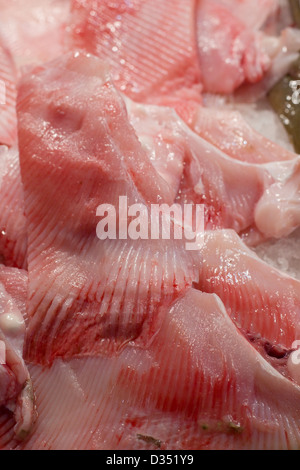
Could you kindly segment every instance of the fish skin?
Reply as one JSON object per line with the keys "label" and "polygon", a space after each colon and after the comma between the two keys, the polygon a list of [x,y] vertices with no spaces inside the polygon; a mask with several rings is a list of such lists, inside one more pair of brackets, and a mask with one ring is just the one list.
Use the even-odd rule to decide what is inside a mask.
{"label": "fish skin", "polygon": [[70,47],[74,49],[80,48],[101,58],[109,64],[114,82],[119,89],[129,97],[138,101],[151,101],[156,96],[172,95],[183,87],[189,88],[196,84],[201,83],[201,74],[197,59],[196,38],[194,18],[195,1],[173,0],[171,9],[169,0],[134,0],[129,3],[124,0],[118,0],[112,3],[108,0],[73,0],[71,8],[71,22]]}
{"label": "fish skin", "polygon": [[16,87],[17,77],[17,73],[12,56],[3,39],[1,37],[0,42],[0,144],[10,146],[16,143],[17,133],[16,99],[17,93]]}
{"label": "fish skin", "polygon": [[72,53],[44,67],[39,67],[21,81],[18,103],[20,159],[28,227],[28,260],[29,282],[28,309],[28,331],[24,354],[28,361],[43,363],[52,362],[54,358],[115,353],[130,340],[146,344],[157,329],[161,320],[156,314],[160,305],[170,302],[189,287],[197,277],[193,257],[186,251],[182,240],[99,240],[96,235],[97,218],[96,209],[100,204],[109,203],[117,207],[119,196],[128,196],[128,204],[173,202],[173,190],[155,170],[128,120],[125,103],[110,81],[101,61],[89,55]]}
{"label": "fish skin", "polygon": [[[218,296],[190,289],[185,295],[172,304],[171,308],[164,309],[164,320],[160,329],[147,349],[127,346],[117,357],[102,357],[55,361],[50,369],[36,365],[29,367],[37,393],[37,405],[40,416],[35,433],[25,442],[18,445],[11,441],[7,447],[23,449],[50,449],[151,450],[254,449],[298,449],[300,441],[299,417],[300,413],[300,388],[274,370],[247,341],[230,320]],[[149,435],[152,439],[141,439]]]}
{"label": "fish skin", "polygon": [[293,342],[299,338],[300,330],[300,282],[263,262],[256,254],[245,245],[234,231],[230,230],[206,232],[202,252],[203,262],[200,269],[198,288],[202,291],[218,295],[222,301],[228,313],[237,326],[244,331],[254,335],[258,334],[267,340],[270,344],[281,345],[288,350],[292,348]]}
{"label": "fish skin", "polygon": [[[23,349],[25,333],[25,321],[21,311],[26,310],[25,297],[25,290],[27,294],[27,276],[25,271],[20,271],[13,268],[8,268],[0,265],[0,339],[5,345],[5,363],[0,365],[0,373],[1,377],[0,386],[0,446],[2,446],[13,437],[18,440],[23,439],[29,435],[36,419],[35,399],[31,379],[27,367],[24,362],[23,357]],[[20,311],[18,306],[23,304]]]}
{"label": "fish skin", "polygon": [[0,256],[3,263],[8,266],[22,268],[26,269],[27,265],[27,223],[24,211],[24,197],[20,171],[19,156],[18,150],[15,146],[9,149],[5,146],[0,146],[0,187],[1,191],[0,206]]}

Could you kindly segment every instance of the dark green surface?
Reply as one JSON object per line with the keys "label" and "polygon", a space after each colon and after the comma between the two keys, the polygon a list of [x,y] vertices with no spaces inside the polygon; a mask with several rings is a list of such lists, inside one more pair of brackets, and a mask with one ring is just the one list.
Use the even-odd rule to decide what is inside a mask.
{"label": "dark green surface", "polygon": [[[269,101],[275,111],[276,111],[289,135],[290,139],[294,146],[296,152],[300,154],[300,56],[298,60],[291,68],[289,74],[277,83],[268,94]],[[298,0],[294,2],[299,4]]]}

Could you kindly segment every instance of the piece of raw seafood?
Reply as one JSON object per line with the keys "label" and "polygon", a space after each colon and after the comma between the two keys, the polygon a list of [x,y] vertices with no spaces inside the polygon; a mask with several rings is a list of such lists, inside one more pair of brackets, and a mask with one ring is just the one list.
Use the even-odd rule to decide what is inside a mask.
{"label": "piece of raw seafood", "polygon": [[[300,211],[300,205],[291,192],[291,196],[276,207],[281,217],[276,219],[277,223],[267,228],[261,215],[262,211],[274,213],[274,208],[268,193],[276,189],[278,183],[286,193],[292,190],[297,194],[300,177],[298,173],[299,157],[295,154],[282,150],[282,159],[279,157],[281,149],[243,125],[255,146],[266,156],[268,147],[274,150],[274,160],[291,160],[284,162],[279,161],[263,165],[236,160],[230,157],[187,127],[183,121],[170,109],[159,106],[153,106],[135,103],[127,99],[126,101],[129,118],[138,136],[159,174],[177,191],[176,202],[182,204],[203,204],[205,208],[205,225],[206,229],[232,228],[239,233],[246,233],[250,230],[256,230],[256,242],[268,237],[277,237],[279,233],[287,235],[295,229]],[[287,213],[294,213],[294,219],[284,219]],[[260,200],[260,209],[255,211]],[[247,237],[249,244],[253,237]],[[216,140],[219,134],[215,131]],[[199,113],[203,112],[201,107]]]}
{"label": "piece of raw seafood", "polygon": [[[186,136],[187,142],[187,156],[185,162],[184,173],[178,193],[178,202],[187,203],[204,204],[206,212],[206,229],[225,228],[232,228],[238,233],[244,233],[253,229],[257,232],[258,240],[268,237],[288,236],[298,226],[300,209],[298,197],[299,177],[299,156],[295,155],[294,160],[274,162],[266,164],[257,164],[239,161],[229,157],[211,144],[190,130],[182,121],[178,122]],[[291,197],[279,198],[276,208],[269,194],[276,190],[280,186],[282,196],[290,192]],[[263,219],[263,213],[269,212],[270,216],[274,214],[281,215],[280,219],[273,220],[273,225],[268,226]],[[284,218],[287,213],[290,218]]]}
{"label": "piece of raw seafood", "polygon": [[160,106],[170,107],[176,111],[180,118],[182,118],[188,125],[192,125],[195,115],[199,107],[203,104],[202,93],[202,85],[198,84],[190,88],[184,87],[175,92],[165,95],[153,96],[148,100],[149,104],[156,104]]}
{"label": "piece of raw seafood", "polygon": [[201,252],[203,262],[201,262],[198,288],[203,291],[217,294],[223,302],[228,313],[240,329],[259,347],[262,354],[284,373],[288,374],[286,367],[286,360],[294,342],[300,337],[300,282],[263,262],[254,252],[245,246],[237,234],[233,231],[213,231],[205,233],[203,246]]}
{"label": "piece of raw seafood", "polygon": [[62,54],[64,50],[65,34],[65,29],[69,21],[70,5],[70,0],[12,0],[8,1],[4,0],[0,0],[0,9],[1,13],[0,26],[0,32],[5,39],[9,47],[18,68],[22,70],[23,66],[40,63],[50,60]]}
{"label": "piece of raw seafood", "polygon": [[26,218],[24,212],[24,201],[22,184],[21,180],[18,149],[14,147],[10,149],[5,146],[0,146],[0,188],[1,192],[0,205],[0,256],[1,262],[8,266],[15,266],[21,268],[26,268],[27,264],[27,237]]}
{"label": "piece of raw seafood", "polygon": [[170,0],[154,0],[150,1],[134,0],[127,2],[117,0],[113,2],[106,0],[72,0],[72,6],[70,46],[76,49],[80,48],[95,55],[104,60],[109,64],[113,79],[118,88],[128,96],[137,100],[151,100],[154,95],[168,95],[182,88],[189,88],[200,82],[200,72],[197,57],[194,17],[195,1],[175,0],[170,4]]}
{"label": "piece of raw seafood", "polygon": [[[155,123],[159,123],[162,130],[170,129],[174,138],[185,149],[183,172],[179,181],[180,185],[176,197],[176,202],[182,204],[203,204],[205,208],[205,225],[206,229],[233,228],[239,232],[251,226],[254,222],[254,208],[264,192],[265,188],[273,183],[273,178],[263,167],[244,163],[234,160],[194,133],[173,113],[169,111],[169,118],[166,122],[162,119],[164,112],[162,107],[148,106],[136,104],[135,109],[144,109],[144,115],[135,111],[135,118],[132,111],[133,105],[129,109],[129,114],[139,137],[141,129],[146,127],[149,133],[154,129],[154,137],[157,133]],[[141,121],[139,125],[137,115]],[[158,135],[163,136],[161,130]],[[148,123],[152,121],[152,126]]]}
{"label": "piece of raw seafood", "polygon": [[214,0],[215,4],[225,7],[229,11],[249,28],[253,30],[258,30],[267,25],[265,24],[273,15],[278,14],[278,10],[280,6],[278,0],[259,0],[253,9],[253,0]]}
{"label": "piece of raw seafood", "polygon": [[[234,15],[232,8],[228,8],[223,5],[224,2],[220,2],[213,0],[201,0],[199,4],[196,15],[197,27],[197,32],[198,52],[204,90],[213,93],[231,93],[245,82],[252,83],[259,82],[271,64],[269,56],[263,49],[260,35],[247,27],[246,20],[242,20]],[[253,10],[253,6],[248,2],[247,9]]]}
{"label": "piece of raw seafood", "polygon": [[143,105],[135,102],[124,96],[128,117],[140,142],[145,150],[152,164],[158,173],[168,184],[172,191],[172,201],[174,201],[177,195],[179,190],[184,168],[186,156],[186,140],[179,126],[177,126],[177,117],[172,108],[168,107]]}
{"label": "piece of raw seafood", "polygon": [[[170,302],[189,287],[196,277],[193,261],[182,240],[166,240],[128,239],[126,234],[120,239],[97,238],[97,207],[102,204],[110,204],[118,208],[119,197],[128,197],[127,205],[142,204],[147,207],[151,204],[173,203],[174,190],[156,171],[129,122],[124,102],[111,82],[101,61],[93,56],[72,53],[44,67],[40,67],[23,79],[20,86],[18,104],[20,159],[26,212],[28,223],[28,261],[29,279],[28,312],[29,319],[25,358],[37,362],[50,362],[57,356],[69,357],[117,351],[131,340],[145,345],[161,320],[156,315],[159,306]],[[123,212],[117,216],[118,228],[126,223]]]}
{"label": "piece of raw seafood", "polygon": [[274,161],[292,160],[296,158],[296,155],[270,140],[254,130],[244,119],[240,112],[227,109],[207,108],[198,106],[196,114],[190,127],[199,135],[211,143],[229,156],[238,160],[251,163],[266,163]]}
{"label": "piece of raw seafood", "polygon": [[[153,164],[127,119],[125,104],[110,82],[100,61],[92,56],[72,54],[37,70],[22,80],[19,101],[21,166],[25,192],[25,204],[28,217],[29,251],[29,323],[26,350],[28,359],[38,362],[51,361],[57,356],[69,357],[116,350],[129,341],[141,341],[144,345],[161,320],[156,317],[157,308],[161,303],[169,302],[197,278],[197,273],[205,268],[197,258],[193,261],[179,241],[170,240],[163,243],[155,241],[96,240],[96,208],[101,203],[117,204],[118,196],[128,195],[129,202],[144,203],[164,201],[173,202],[175,193],[171,188],[184,181],[186,192],[180,185],[178,192],[186,203],[191,187],[198,196],[205,187],[204,196],[211,197],[213,189],[220,194],[220,179],[224,181],[222,196],[210,201],[209,210],[216,209],[216,200],[223,204],[219,213],[213,213],[211,222],[216,229],[218,224],[231,226],[240,231],[254,221],[254,210],[263,194],[267,197],[266,187],[274,188],[275,170],[267,171],[268,166],[245,164],[229,158],[193,133],[183,124],[172,110],[131,104],[128,109],[138,135],[146,122],[149,135],[142,136],[141,142],[147,138],[155,154],[155,146],[151,140],[159,135],[163,143],[172,127],[172,115],[176,126],[172,128],[178,133],[179,152],[166,170],[162,164],[168,157],[167,149],[160,145],[162,152],[155,156]],[[285,339],[262,329],[255,324],[251,332],[260,333],[271,342],[282,342],[285,347],[296,339],[296,320],[289,318],[284,325]],[[297,165],[298,160],[278,165],[277,171],[281,175]],[[186,159],[183,179],[182,151],[187,141],[190,154]],[[82,171],[89,172],[88,187],[83,186]],[[220,247],[225,246],[226,237],[218,239]],[[268,324],[274,314],[273,310],[264,320]],[[170,117],[165,126],[162,114]],[[246,321],[255,320],[245,312]],[[158,263],[162,257],[165,261],[160,269]],[[286,231],[288,225],[285,220],[282,225]],[[87,139],[92,134],[98,138]],[[134,151],[134,167],[131,160]],[[166,133],[158,132],[161,127]],[[149,187],[145,182],[146,174]]]}
{"label": "piece of raw seafood", "polygon": [[[206,206],[206,228],[232,227],[243,236],[278,237],[287,235],[299,225],[300,159],[253,132],[236,113],[223,110],[215,114],[215,127],[204,128],[211,110],[203,110],[201,122],[202,78],[212,72],[199,67],[204,49],[197,57],[196,32],[209,48],[234,46],[229,55],[209,56],[216,76],[226,70],[226,80],[218,86],[233,88],[267,74],[254,90],[264,91],[299,50],[297,30],[290,28],[279,37],[268,37],[269,31],[281,32],[275,21],[277,0],[261,0],[255,9],[249,0],[182,1],[135,0],[131,1],[73,0],[67,46],[78,47],[104,58],[113,75],[114,83],[106,72],[106,64],[78,52],[36,69],[22,79],[19,100],[21,164],[29,229],[29,291],[28,298],[26,272],[0,267],[3,298],[13,298],[13,312],[19,311],[29,324],[25,356],[37,364],[28,366],[37,394],[40,417],[34,434],[22,445],[15,439],[29,432],[35,418],[28,371],[20,360],[23,340],[20,335],[16,346],[20,375],[15,379],[5,371],[1,376],[0,395],[4,404],[0,411],[0,448],[185,449],[252,448],[299,449],[299,366],[290,363],[295,353],[292,341],[299,338],[299,283],[261,262],[232,231],[207,232],[201,252],[189,254],[179,240],[97,240],[97,206],[101,203],[118,205],[119,196],[128,196],[128,204],[201,202]],[[0,29],[8,42],[20,73],[25,74],[24,64],[44,62],[63,53],[69,0],[0,2],[2,25]],[[26,224],[17,150],[1,146],[0,256],[7,264],[26,266]],[[195,12],[205,4],[216,11],[215,22],[224,17],[223,27],[217,32],[223,39],[215,45],[210,37],[212,18],[202,18],[196,31]],[[16,403],[22,374],[29,380],[18,402],[6,409],[10,397]],[[132,98],[161,106],[138,105],[118,93],[114,85]],[[224,135],[224,119],[243,141],[235,140],[236,134]],[[8,303],[2,302],[2,322],[7,329]],[[284,28],[289,24],[288,15],[280,20]],[[197,133],[190,131],[170,107]],[[7,346],[9,338],[1,336],[0,341]],[[118,229],[125,220],[117,215]],[[209,293],[197,292],[192,285]],[[243,97],[244,87],[235,99]],[[77,359],[73,356],[99,356]],[[271,57],[274,62],[266,72]]]}
{"label": "piece of raw seafood", "polygon": [[1,351],[0,376],[0,442],[2,448],[4,441],[10,437],[6,434],[8,422],[12,425],[14,434],[18,440],[26,437],[31,430],[36,418],[33,389],[29,373],[23,359],[23,347],[25,332],[25,324],[22,312],[24,309],[27,291],[27,274],[21,270],[0,266],[0,341]]}
{"label": "piece of raw seafood", "polygon": [[[263,49],[263,34],[257,31],[278,8],[278,2],[274,0],[263,1],[254,9],[250,2],[206,0],[176,0],[171,7],[168,0],[147,2],[138,0],[127,3],[120,0],[114,2],[95,0],[73,0],[71,9],[72,13],[70,23],[70,47],[83,49],[105,60],[111,67],[113,80],[124,93],[134,99],[151,102],[159,97],[178,108],[177,91],[184,91],[185,95],[194,89],[198,102],[201,91],[199,85],[203,84],[206,91],[230,93],[246,81],[252,83],[259,81],[271,65],[270,57]],[[185,110],[179,111],[182,117]]]}
{"label": "piece of raw seafood", "polygon": [[23,444],[9,443],[9,448],[36,449],[146,449],[153,450],[176,449],[298,449],[300,441],[300,388],[271,367],[242,335],[230,320],[222,303],[217,296],[191,289],[169,308],[164,310],[163,323],[147,349],[128,346],[116,357],[89,358],[69,361],[56,360],[50,369],[36,365],[30,367],[37,395],[37,405],[40,418],[37,423],[36,432]]}
{"label": "piece of raw seafood", "polygon": [[[254,13],[250,2],[235,2],[189,1],[177,0],[172,3],[172,8],[167,0],[147,2],[136,0],[130,3],[89,0],[73,0],[72,6],[70,46],[76,48],[81,48],[98,56],[110,64],[113,78],[119,88],[126,94],[135,99],[146,101],[154,95],[171,95],[180,88],[190,89],[201,82],[207,91],[230,93],[245,81],[256,82],[260,80],[270,65],[270,59],[267,53],[263,53],[260,34],[253,32],[254,26],[258,29],[276,9],[277,1],[266,1],[261,3]],[[170,98],[169,103],[174,99]]]}
{"label": "piece of raw seafood", "polygon": [[26,323],[27,316],[27,312],[26,303],[27,299],[28,279],[28,274],[26,270],[8,267],[1,265],[0,274],[0,281],[3,285],[8,295],[12,297],[14,302],[21,313]]}
{"label": "piece of raw seafood", "polygon": [[[274,112],[267,99],[265,98],[255,103],[241,103],[237,104],[236,101],[233,105],[229,104],[229,109],[240,112],[244,119],[251,127],[253,129],[261,135],[281,147],[284,152],[287,150],[292,153],[294,153],[294,147],[293,147],[279,117]],[[219,107],[227,107],[227,104],[222,103]],[[211,107],[216,106],[213,102]]]}
{"label": "piece of raw seafood", "polygon": [[266,95],[279,80],[286,75],[294,62],[299,58],[300,42],[300,29],[296,28],[286,28],[281,32],[280,36],[263,36],[262,42],[267,53],[271,60],[271,65],[262,80],[254,84],[244,84],[235,92],[234,99],[238,102],[256,102],[266,96]]}
{"label": "piece of raw seafood", "polygon": [[[280,180],[268,188],[258,203],[255,210],[255,219],[258,229],[268,237],[282,238],[288,235],[298,228],[300,224],[300,159],[296,165],[294,171],[283,181]],[[289,227],[289,233],[287,233],[287,227]]]}
{"label": "piece of raw seafood", "polygon": [[17,91],[16,90],[17,73],[15,67],[11,54],[4,42],[5,41],[0,40],[0,145],[3,144],[10,146],[16,142],[17,132],[16,100]]}
{"label": "piece of raw seafood", "polygon": [[24,214],[24,205],[22,187],[19,164],[19,158],[17,146],[17,116],[16,112],[17,82],[18,74],[11,54],[4,41],[1,41],[0,48],[0,188],[1,192],[0,205],[0,259],[2,263],[11,266],[16,266],[22,268],[26,268],[26,222]]}

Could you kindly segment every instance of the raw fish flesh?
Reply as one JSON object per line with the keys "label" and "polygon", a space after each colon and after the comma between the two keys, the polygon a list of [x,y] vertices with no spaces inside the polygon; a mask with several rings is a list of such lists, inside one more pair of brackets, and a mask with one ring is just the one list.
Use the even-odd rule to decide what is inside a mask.
{"label": "raw fish flesh", "polygon": [[238,111],[231,111],[227,109],[207,108],[199,106],[195,117],[191,126],[196,133],[211,143],[232,158],[242,161],[252,163],[267,163],[276,161],[291,160],[295,158],[295,153],[286,150],[281,146],[266,138],[254,130],[243,118],[242,114]]}
{"label": "raw fish flesh", "polygon": [[0,206],[0,257],[3,263],[8,266],[15,266],[21,268],[27,268],[27,224],[24,209],[24,204],[23,189],[21,180],[19,158],[19,153],[17,148],[13,148],[9,149],[4,146],[0,146],[0,187],[1,191]]}
{"label": "raw fish flesh", "polygon": [[[129,118],[140,140],[147,151],[154,166],[162,177],[176,190],[176,201],[181,204],[189,203],[204,204],[206,213],[205,223],[206,229],[225,228],[232,228],[239,233],[255,228],[260,238],[287,236],[296,229],[299,224],[300,203],[298,198],[300,178],[298,169],[300,159],[295,153],[288,152],[256,133],[240,119],[238,114],[227,111],[216,112],[214,109],[198,108],[198,115],[191,126],[199,135],[189,129],[182,120],[178,118],[174,112],[161,106],[152,106],[133,103],[130,99],[126,99]],[[234,117],[234,123],[230,128],[235,139],[228,137],[232,144],[227,146],[221,132],[227,133],[218,117],[226,115],[229,122]],[[243,132],[248,141],[241,145],[242,149],[235,159],[236,146],[237,134]],[[210,119],[213,113],[216,117],[213,129],[208,136],[206,132],[206,115]],[[278,185],[287,196],[279,196],[275,206],[269,193],[278,192]],[[265,223],[263,212],[268,213],[274,224]],[[258,164],[252,161],[257,160],[270,163],[265,165]]]}
{"label": "raw fish flesh", "polygon": [[29,281],[28,306],[28,331],[24,357],[33,362],[52,362],[55,357],[72,357],[118,350],[131,340],[146,344],[153,329],[160,321],[156,315],[158,306],[175,298],[197,279],[192,259],[181,240],[99,240],[96,235],[97,207],[101,204],[117,204],[119,196],[128,196],[128,204],[173,203],[174,194],[168,183],[156,171],[128,120],[124,101],[109,80],[102,62],[97,58],[80,54],[71,54],[37,70],[23,80],[20,87],[18,104],[20,159],[28,227],[28,259]]}
{"label": "raw fish flesh", "polygon": [[[23,359],[23,345],[25,333],[25,322],[22,313],[18,308],[22,301],[22,297],[26,288],[27,276],[24,272],[10,268],[0,267],[0,307],[1,311],[0,320],[0,338],[3,357],[1,358],[0,369],[0,442],[4,437],[5,427],[7,422],[12,421],[12,414],[14,417],[14,434],[18,440],[26,438],[32,427],[36,417],[34,402],[34,394],[31,379],[27,368]],[[11,293],[18,292],[16,300],[6,289],[6,282]],[[14,286],[10,288],[10,284],[12,279],[14,280]]]}
{"label": "raw fish flesh", "polygon": [[252,83],[259,82],[269,68],[271,63],[269,57],[263,48],[260,35],[247,28],[247,25],[232,13],[232,8],[227,9],[222,3],[214,0],[203,0],[199,2],[199,7],[197,13],[197,37],[200,65],[202,72],[202,78],[205,91],[216,93],[231,93],[245,82]]}
{"label": "raw fish flesh", "polygon": [[69,21],[70,7],[70,0],[0,0],[0,6],[1,16],[0,33],[4,38],[12,54],[17,68],[22,71],[32,64],[41,63],[54,58],[63,53],[65,49],[65,31]]}
{"label": "raw fish flesh", "polygon": [[[297,121],[300,92],[299,58],[300,42],[300,5],[283,0],[233,0],[0,0],[0,450],[152,450],[300,450],[300,162],[295,131],[287,133],[287,115],[290,129]],[[290,77],[281,110],[273,95],[287,73]],[[186,234],[194,236],[194,243],[187,243]],[[158,212],[158,219],[152,217],[153,206]],[[186,207],[193,211],[185,218]]]}
{"label": "raw fish flesh", "polygon": [[119,0],[113,2],[100,0],[73,0],[71,8],[71,24],[70,47],[75,49],[79,48],[91,53],[106,61],[110,67],[113,79],[121,91],[130,97],[137,100],[144,100],[156,95],[168,95],[183,87],[189,88],[200,82],[201,73],[198,62],[196,40],[194,25],[194,16],[195,2],[183,0],[154,0],[150,1],[134,0],[127,2]]}
{"label": "raw fish flesh", "polygon": [[[36,365],[30,367],[37,394],[37,407],[40,413],[36,431],[27,442],[20,444],[14,443],[14,448],[37,449],[145,449],[153,450],[204,449],[298,449],[300,441],[300,388],[273,369],[241,334],[229,318],[218,296],[191,289],[164,312],[164,320],[159,331],[147,349],[127,346],[118,357],[79,359],[66,362],[58,359],[49,370]],[[57,421],[61,422],[61,426],[56,426]]]}
{"label": "raw fish flesh", "polygon": [[6,46],[4,40],[3,42],[0,37],[0,145],[2,144],[10,146],[16,142],[17,132],[16,101],[17,90],[16,89],[17,74],[13,60],[13,59],[9,50]]}
{"label": "raw fish flesh", "polygon": [[[238,327],[250,338],[255,342],[255,338],[263,340],[270,345],[280,346],[282,351],[288,351],[300,335],[300,282],[269,266],[260,259],[253,251],[246,247],[234,231],[212,231],[205,234],[204,244],[201,250],[203,260],[200,271],[198,288],[202,291],[217,294],[222,301],[228,313]],[[261,352],[266,358],[270,359],[265,349]]]}

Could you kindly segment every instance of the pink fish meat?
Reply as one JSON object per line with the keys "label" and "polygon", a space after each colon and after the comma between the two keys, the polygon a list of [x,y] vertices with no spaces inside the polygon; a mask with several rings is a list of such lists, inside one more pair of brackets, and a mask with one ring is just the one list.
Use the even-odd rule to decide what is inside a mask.
{"label": "pink fish meat", "polygon": [[182,0],[154,0],[150,1],[138,0],[127,2],[120,0],[113,2],[106,0],[72,0],[71,36],[70,43],[70,48],[79,48],[98,56],[109,64],[113,79],[122,92],[137,100],[148,99],[149,95],[169,94],[179,89],[183,86],[190,87],[199,82],[201,73],[197,59],[197,51],[194,27],[194,14],[195,2]]}
{"label": "pink fish meat", "polygon": [[[152,452],[206,450],[295,450],[300,448],[300,274],[299,257],[300,195],[300,164],[295,131],[300,115],[300,6],[283,0],[211,0],[0,0],[0,450],[85,450],[132,451],[148,450]],[[279,80],[286,87],[282,96],[268,92]],[[281,105],[290,122],[283,120]]]}
{"label": "pink fish meat", "polygon": [[[23,439],[27,436],[31,429],[36,417],[32,384],[28,370],[23,360],[22,354],[25,331],[25,322],[19,306],[22,302],[24,309],[24,291],[27,287],[27,276],[24,272],[11,268],[0,267],[0,306],[1,310],[0,321],[0,339],[1,345],[0,382],[0,443],[5,442],[6,436],[6,424],[14,422],[13,434],[18,440]],[[13,279],[14,285],[10,286]],[[8,291],[6,288],[6,283],[8,286]]]}
{"label": "pink fish meat", "polygon": [[17,92],[16,90],[17,72],[11,54],[4,41],[0,40],[0,144],[11,146],[16,142],[17,132],[16,103],[16,96]]}
{"label": "pink fish meat", "polygon": [[36,365],[30,368],[37,394],[37,407],[41,415],[35,433],[23,444],[12,443],[12,448],[39,449],[136,449],[162,450],[169,449],[298,449],[300,440],[299,416],[300,388],[273,369],[247,341],[230,320],[219,297],[192,289],[165,311],[161,328],[147,349],[127,346],[118,357],[79,359],[66,362],[58,360],[49,370]]}
{"label": "pink fish meat", "polygon": [[[153,240],[98,240],[96,233],[97,220],[96,213],[99,204],[116,204],[120,196],[128,196],[129,203],[143,203],[172,202],[174,195],[171,187],[156,171],[128,121],[124,102],[109,80],[101,61],[91,56],[71,54],[28,76],[21,84],[18,103],[20,159],[28,226],[28,254],[29,288],[28,308],[29,322],[25,352],[27,360],[51,362],[57,356],[67,357],[80,356],[118,349],[129,341],[139,340],[144,344],[157,321],[156,312],[159,305],[172,300],[196,280],[192,259],[180,240],[157,241]],[[67,97],[74,93],[72,102]],[[73,289],[69,289],[71,277]],[[163,257],[164,266],[159,265]]]}
{"label": "pink fish meat", "polygon": [[21,268],[27,268],[27,223],[24,211],[24,202],[23,189],[21,179],[19,159],[19,153],[17,148],[13,148],[9,149],[4,146],[0,146],[0,186],[1,190],[0,209],[0,256],[3,263],[8,266],[15,266]]}

